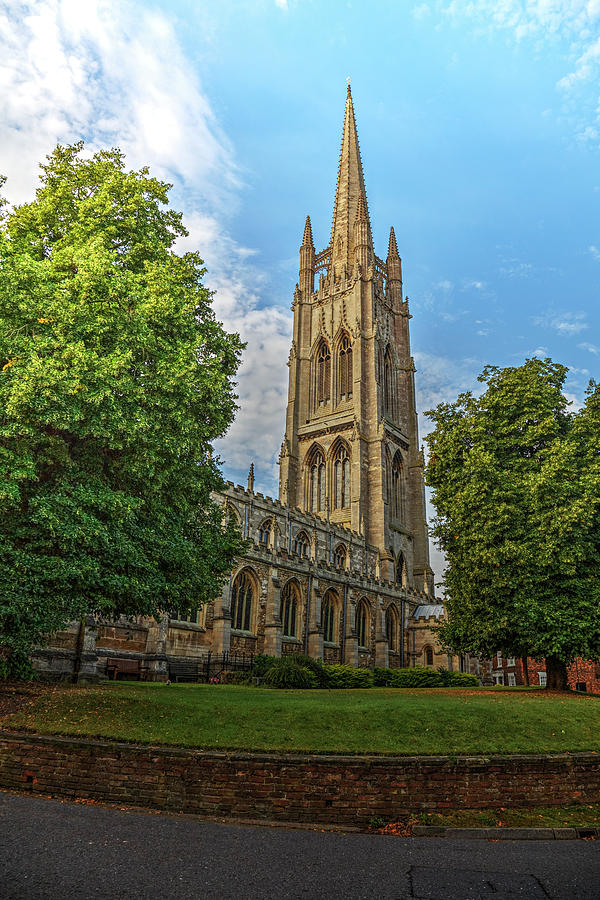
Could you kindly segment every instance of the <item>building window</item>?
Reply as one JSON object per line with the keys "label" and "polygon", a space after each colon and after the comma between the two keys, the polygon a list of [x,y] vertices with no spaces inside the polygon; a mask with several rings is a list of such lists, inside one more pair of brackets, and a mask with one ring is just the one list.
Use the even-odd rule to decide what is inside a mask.
{"label": "building window", "polygon": [[497,660],[497,664],[498,666],[502,666],[502,652],[500,651],[501,652],[497,652],[496,656]]}
{"label": "building window", "polygon": [[516,686],[516,681],[515,674],[513,673],[508,673],[508,685],[511,686]]}
{"label": "building window", "polygon": [[405,581],[405,565],[403,553],[399,551],[396,563],[396,582],[401,585],[404,585]]}
{"label": "building window", "polygon": [[352,397],[353,378],[352,367],[352,349],[348,335],[344,335],[339,346],[339,383],[340,401],[344,401]]}
{"label": "building window", "polygon": [[325,642],[331,643],[335,642],[336,637],[335,616],[335,609],[336,607],[334,597],[328,592],[323,599],[322,608],[322,620],[324,639]]}
{"label": "building window", "polygon": [[368,645],[368,610],[366,600],[361,600],[358,606],[356,614],[356,629],[359,647],[364,647],[365,649]]}
{"label": "building window", "polygon": [[434,662],[434,658],[433,649],[430,647],[426,647],[424,650],[425,658],[425,662],[427,666],[433,666]]}
{"label": "building window", "polygon": [[198,624],[200,613],[199,608],[194,610],[185,610],[183,611],[179,610],[175,611],[172,617],[172,621],[184,622],[192,624]]}
{"label": "building window", "polygon": [[308,496],[307,508],[313,512],[321,512],[325,510],[326,487],[326,472],[324,455],[320,449],[314,448],[309,456],[309,461],[307,466]]}
{"label": "building window", "polygon": [[319,406],[323,405],[329,401],[330,397],[331,369],[331,355],[329,347],[326,342],[322,342],[317,355],[317,401]]}
{"label": "building window", "polygon": [[281,593],[282,631],[284,637],[297,637],[298,594],[296,586],[293,582],[288,581],[285,585]]}
{"label": "building window", "polygon": [[547,675],[546,671],[539,671],[538,674],[539,685],[543,687],[546,687],[547,683]]}
{"label": "building window", "polygon": [[513,657],[508,657],[507,660],[507,666],[510,667],[515,667],[515,658]]}
{"label": "building window", "polygon": [[389,650],[396,651],[397,620],[397,615],[394,607],[390,606],[386,612],[386,636]]}
{"label": "building window", "polygon": [[504,685],[504,674],[502,673],[492,674],[493,681],[495,685]]}
{"label": "building window", "polygon": [[350,505],[350,459],[348,450],[345,444],[339,444],[335,452],[333,465],[334,477],[334,508],[339,509],[348,508]]}
{"label": "building window", "polygon": [[405,478],[403,460],[400,451],[397,451],[392,462],[391,473],[391,513],[392,517],[403,522],[405,521]]}
{"label": "building window", "polygon": [[389,418],[394,419],[393,408],[393,369],[391,356],[389,346],[385,351],[383,363],[383,414]]}
{"label": "building window", "polygon": [[300,531],[294,539],[294,550],[297,555],[302,558],[309,558],[309,553],[310,543],[308,537],[304,531]]}
{"label": "building window", "polygon": [[258,530],[259,544],[264,547],[269,547],[271,543],[272,521],[270,519],[265,521],[260,525]]}
{"label": "building window", "polygon": [[333,559],[334,565],[338,568],[345,568],[346,562],[346,549],[342,543],[335,548],[333,555]]}
{"label": "building window", "polygon": [[231,599],[232,628],[238,630],[251,631],[252,612],[254,597],[254,584],[252,579],[246,570],[242,570],[236,577],[233,583]]}

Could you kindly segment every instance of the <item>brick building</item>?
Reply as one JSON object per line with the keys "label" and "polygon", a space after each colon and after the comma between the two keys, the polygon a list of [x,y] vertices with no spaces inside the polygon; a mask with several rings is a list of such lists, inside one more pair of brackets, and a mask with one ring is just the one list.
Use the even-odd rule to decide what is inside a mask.
{"label": "brick building", "polygon": [[243,536],[251,541],[251,547],[235,567],[220,596],[202,610],[182,611],[175,619],[115,623],[89,622],[58,635],[35,655],[38,668],[55,676],[73,669],[75,654],[80,672],[90,677],[118,672],[165,680],[181,660],[200,664],[207,653],[266,653],[278,655],[296,651],[357,666],[445,665],[459,669],[471,663],[440,654],[428,626],[438,620],[442,607],[435,601],[426,522],[422,451],[419,447],[413,361],[410,353],[408,300],[403,294],[401,259],[392,227],[385,260],[375,253],[352,99],[348,86],[331,233],[327,247],[316,253],[310,219],[306,219],[300,252],[299,277],[293,296],[293,339],[289,357],[289,390],[284,439],[281,447],[279,500],[255,492],[252,466],[246,488],[229,484],[217,501],[236,518]]}

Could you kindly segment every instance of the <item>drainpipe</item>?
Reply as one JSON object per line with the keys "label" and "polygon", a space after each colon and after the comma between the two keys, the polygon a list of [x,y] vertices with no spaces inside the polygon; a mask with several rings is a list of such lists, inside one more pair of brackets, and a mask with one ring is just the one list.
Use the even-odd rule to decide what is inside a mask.
{"label": "drainpipe", "polygon": [[404,642],[405,620],[405,599],[402,599],[401,604],[401,621],[400,644],[400,662],[401,668],[404,668]]}
{"label": "drainpipe", "polygon": [[344,664],[345,642],[346,621],[347,617],[347,607],[348,587],[347,582],[344,586],[344,599],[343,604],[342,627],[342,632],[340,645],[341,655],[340,663]]}

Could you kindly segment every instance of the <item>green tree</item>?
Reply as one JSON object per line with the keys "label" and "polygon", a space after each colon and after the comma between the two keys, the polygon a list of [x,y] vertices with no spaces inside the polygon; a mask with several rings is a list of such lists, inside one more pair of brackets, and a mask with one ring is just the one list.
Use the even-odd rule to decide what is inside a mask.
{"label": "green tree", "polygon": [[521,367],[486,367],[479,379],[486,387],[479,398],[468,392],[428,413],[436,427],[427,439],[431,451],[425,478],[433,490],[433,501],[437,514],[432,531],[446,557],[447,621],[438,632],[447,649],[489,657],[500,649],[504,655],[547,659],[548,687],[566,687],[566,665],[577,656],[596,659],[600,656],[600,387],[591,382],[583,409],[571,414],[562,388],[568,369],[549,360],[529,359]]}
{"label": "green tree", "polygon": [[46,634],[87,613],[110,617],[126,614],[159,615],[161,611],[193,607],[214,596],[240,547],[239,535],[209,496],[224,485],[211,453],[211,441],[225,432],[236,411],[233,381],[243,345],[214,319],[210,292],[202,285],[203,265],[198,253],[177,254],[172,248],[177,238],[186,234],[181,215],[167,207],[169,186],[151,177],[147,169],[127,172],[119,150],[101,151],[89,159],[82,158],[82,144],[57,148],[41,167],[41,185],[33,202],[3,213],[0,230],[0,667],[6,675],[24,673],[30,648]]}

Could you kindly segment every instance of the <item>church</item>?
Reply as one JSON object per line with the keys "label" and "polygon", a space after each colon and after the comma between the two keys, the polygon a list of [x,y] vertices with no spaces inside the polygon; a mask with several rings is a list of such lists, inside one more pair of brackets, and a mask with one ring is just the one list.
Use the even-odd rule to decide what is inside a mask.
{"label": "church", "polygon": [[371,667],[437,666],[462,667],[466,662],[441,653],[429,628],[444,612],[434,596],[434,577],[430,564],[423,475],[424,457],[419,442],[415,392],[415,368],[410,349],[408,300],[403,293],[401,260],[392,226],[385,259],[375,254],[352,96],[348,85],[331,232],[326,248],[316,251],[310,218],[306,218],[299,255],[299,277],[292,299],[293,337],[288,360],[289,386],[284,438],[280,453],[279,499],[273,499],[255,491],[253,465],[245,488],[230,483],[216,499],[237,521],[243,537],[250,542],[218,598],[203,608],[165,619],[99,623],[91,620],[57,636],[34,656],[37,669],[49,675],[76,671],[85,677],[138,677],[151,680],[199,676],[207,656],[233,659],[263,653],[277,656],[300,652],[325,661]]}

